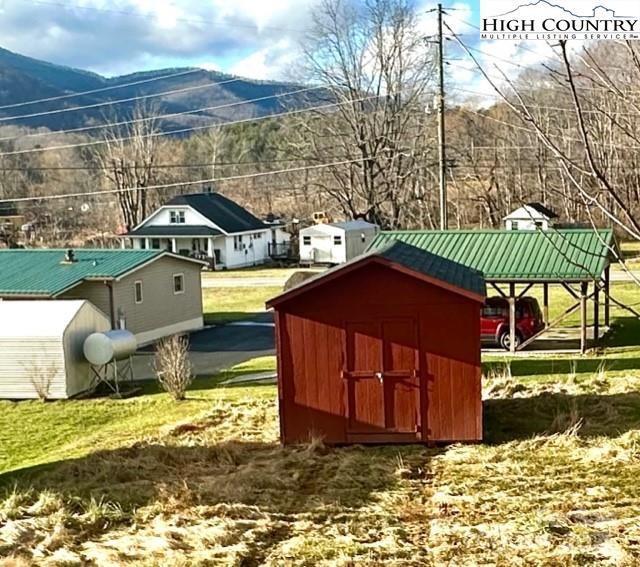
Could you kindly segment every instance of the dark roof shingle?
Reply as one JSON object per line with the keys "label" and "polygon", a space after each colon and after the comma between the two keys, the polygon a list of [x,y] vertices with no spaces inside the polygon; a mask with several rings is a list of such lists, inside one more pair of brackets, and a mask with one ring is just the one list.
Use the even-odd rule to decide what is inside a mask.
{"label": "dark roof shingle", "polygon": [[233,201],[216,192],[179,195],[170,200],[166,205],[187,205],[194,209],[228,233],[234,233],[255,230],[262,230],[268,228],[265,223],[248,211]]}
{"label": "dark roof shingle", "polygon": [[151,225],[149,226],[143,226],[127,233],[126,236],[168,237],[189,237],[212,236],[222,235],[221,231],[208,226],[194,225]]}

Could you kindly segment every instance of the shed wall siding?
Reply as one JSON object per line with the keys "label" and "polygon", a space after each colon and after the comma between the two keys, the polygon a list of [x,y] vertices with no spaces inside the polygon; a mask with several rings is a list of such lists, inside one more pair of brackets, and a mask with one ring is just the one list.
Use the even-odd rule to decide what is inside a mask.
{"label": "shed wall siding", "polygon": [[64,335],[64,350],[66,373],[66,393],[68,397],[74,396],[90,388],[92,381],[90,366],[84,357],[83,348],[86,338],[93,333],[109,331],[111,327],[109,317],[95,306],[90,303],[85,303],[68,326]]}
{"label": "shed wall siding", "polygon": [[450,291],[445,290],[379,265],[370,265],[316,288],[312,292],[292,299],[279,307],[278,326],[280,396],[283,442],[288,443],[305,441],[312,432],[321,433],[329,444],[346,442],[346,419],[345,384],[340,372],[344,369],[345,324],[349,321],[365,321],[404,318],[415,318],[418,324],[422,430],[422,441],[468,441],[481,439],[482,411],[480,389],[480,304]]}
{"label": "shed wall siding", "polygon": [[67,398],[65,374],[65,362],[62,337],[34,337],[30,339],[0,339],[0,398],[11,399],[31,399],[38,397],[33,382],[49,383],[48,394],[50,399],[62,399]]}

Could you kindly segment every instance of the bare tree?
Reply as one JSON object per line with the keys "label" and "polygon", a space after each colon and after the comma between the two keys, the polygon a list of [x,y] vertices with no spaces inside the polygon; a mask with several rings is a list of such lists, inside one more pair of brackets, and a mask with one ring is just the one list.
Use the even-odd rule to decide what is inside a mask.
{"label": "bare tree", "polygon": [[405,0],[370,0],[358,6],[343,0],[323,0],[314,13],[314,30],[304,45],[305,73],[307,80],[327,85],[326,98],[339,104],[330,112],[305,113],[293,130],[299,134],[291,143],[290,153],[311,163],[343,163],[326,169],[323,175],[314,176],[312,182],[337,204],[345,216],[366,219],[392,228],[405,223],[414,205],[424,198],[426,177],[424,167],[430,153],[429,138],[433,133],[426,122],[425,101],[432,79],[433,57],[419,30],[417,16],[412,4]]}
{"label": "bare tree", "polygon": [[132,121],[123,127],[117,126],[115,121],[113,127],[106,130],[103,147],[96,153],[96,158],[105,177],[108,181],[108,188],[114,190],[123,219],[125,227],[130,230],[145,218],[150,208],[150,197],[146,188],[157,181],[156,165],[160,147],[159,129],[158,122],[154,117],[157,113],[143,106],[137,106],[133,113]]}

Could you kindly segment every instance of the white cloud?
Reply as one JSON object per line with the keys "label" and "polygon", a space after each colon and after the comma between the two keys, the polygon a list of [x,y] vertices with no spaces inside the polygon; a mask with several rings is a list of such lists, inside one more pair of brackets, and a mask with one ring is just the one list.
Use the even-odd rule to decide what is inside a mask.
{"label": "white cloud", "polygon": [[280,68],[272,62],[281,57],[283,41],[293,46],[308,26],[311,8],[317,0],[175,0],[72,0],[65,4],[47,0],[24,2],[20,0],[6,0],[0,6],[0,45],[15,52],[46,60],[108,74],[116,74],[153,67],[202,64],[226,70],[236,66],[247,68],[252,59],[263,76],[276,72]]}

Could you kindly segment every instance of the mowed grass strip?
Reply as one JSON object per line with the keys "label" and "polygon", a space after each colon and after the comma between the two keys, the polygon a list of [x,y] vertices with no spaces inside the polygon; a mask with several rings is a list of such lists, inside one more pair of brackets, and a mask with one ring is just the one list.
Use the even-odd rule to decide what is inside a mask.
{"label": "mowed grass strip", "polygon": [[203,307],[205,324],[223,324],[235,321],[249,320],[265,312],[265,302],[282,292],[282,287],[256,287],[241,286],[229,288],[203,288]]}

